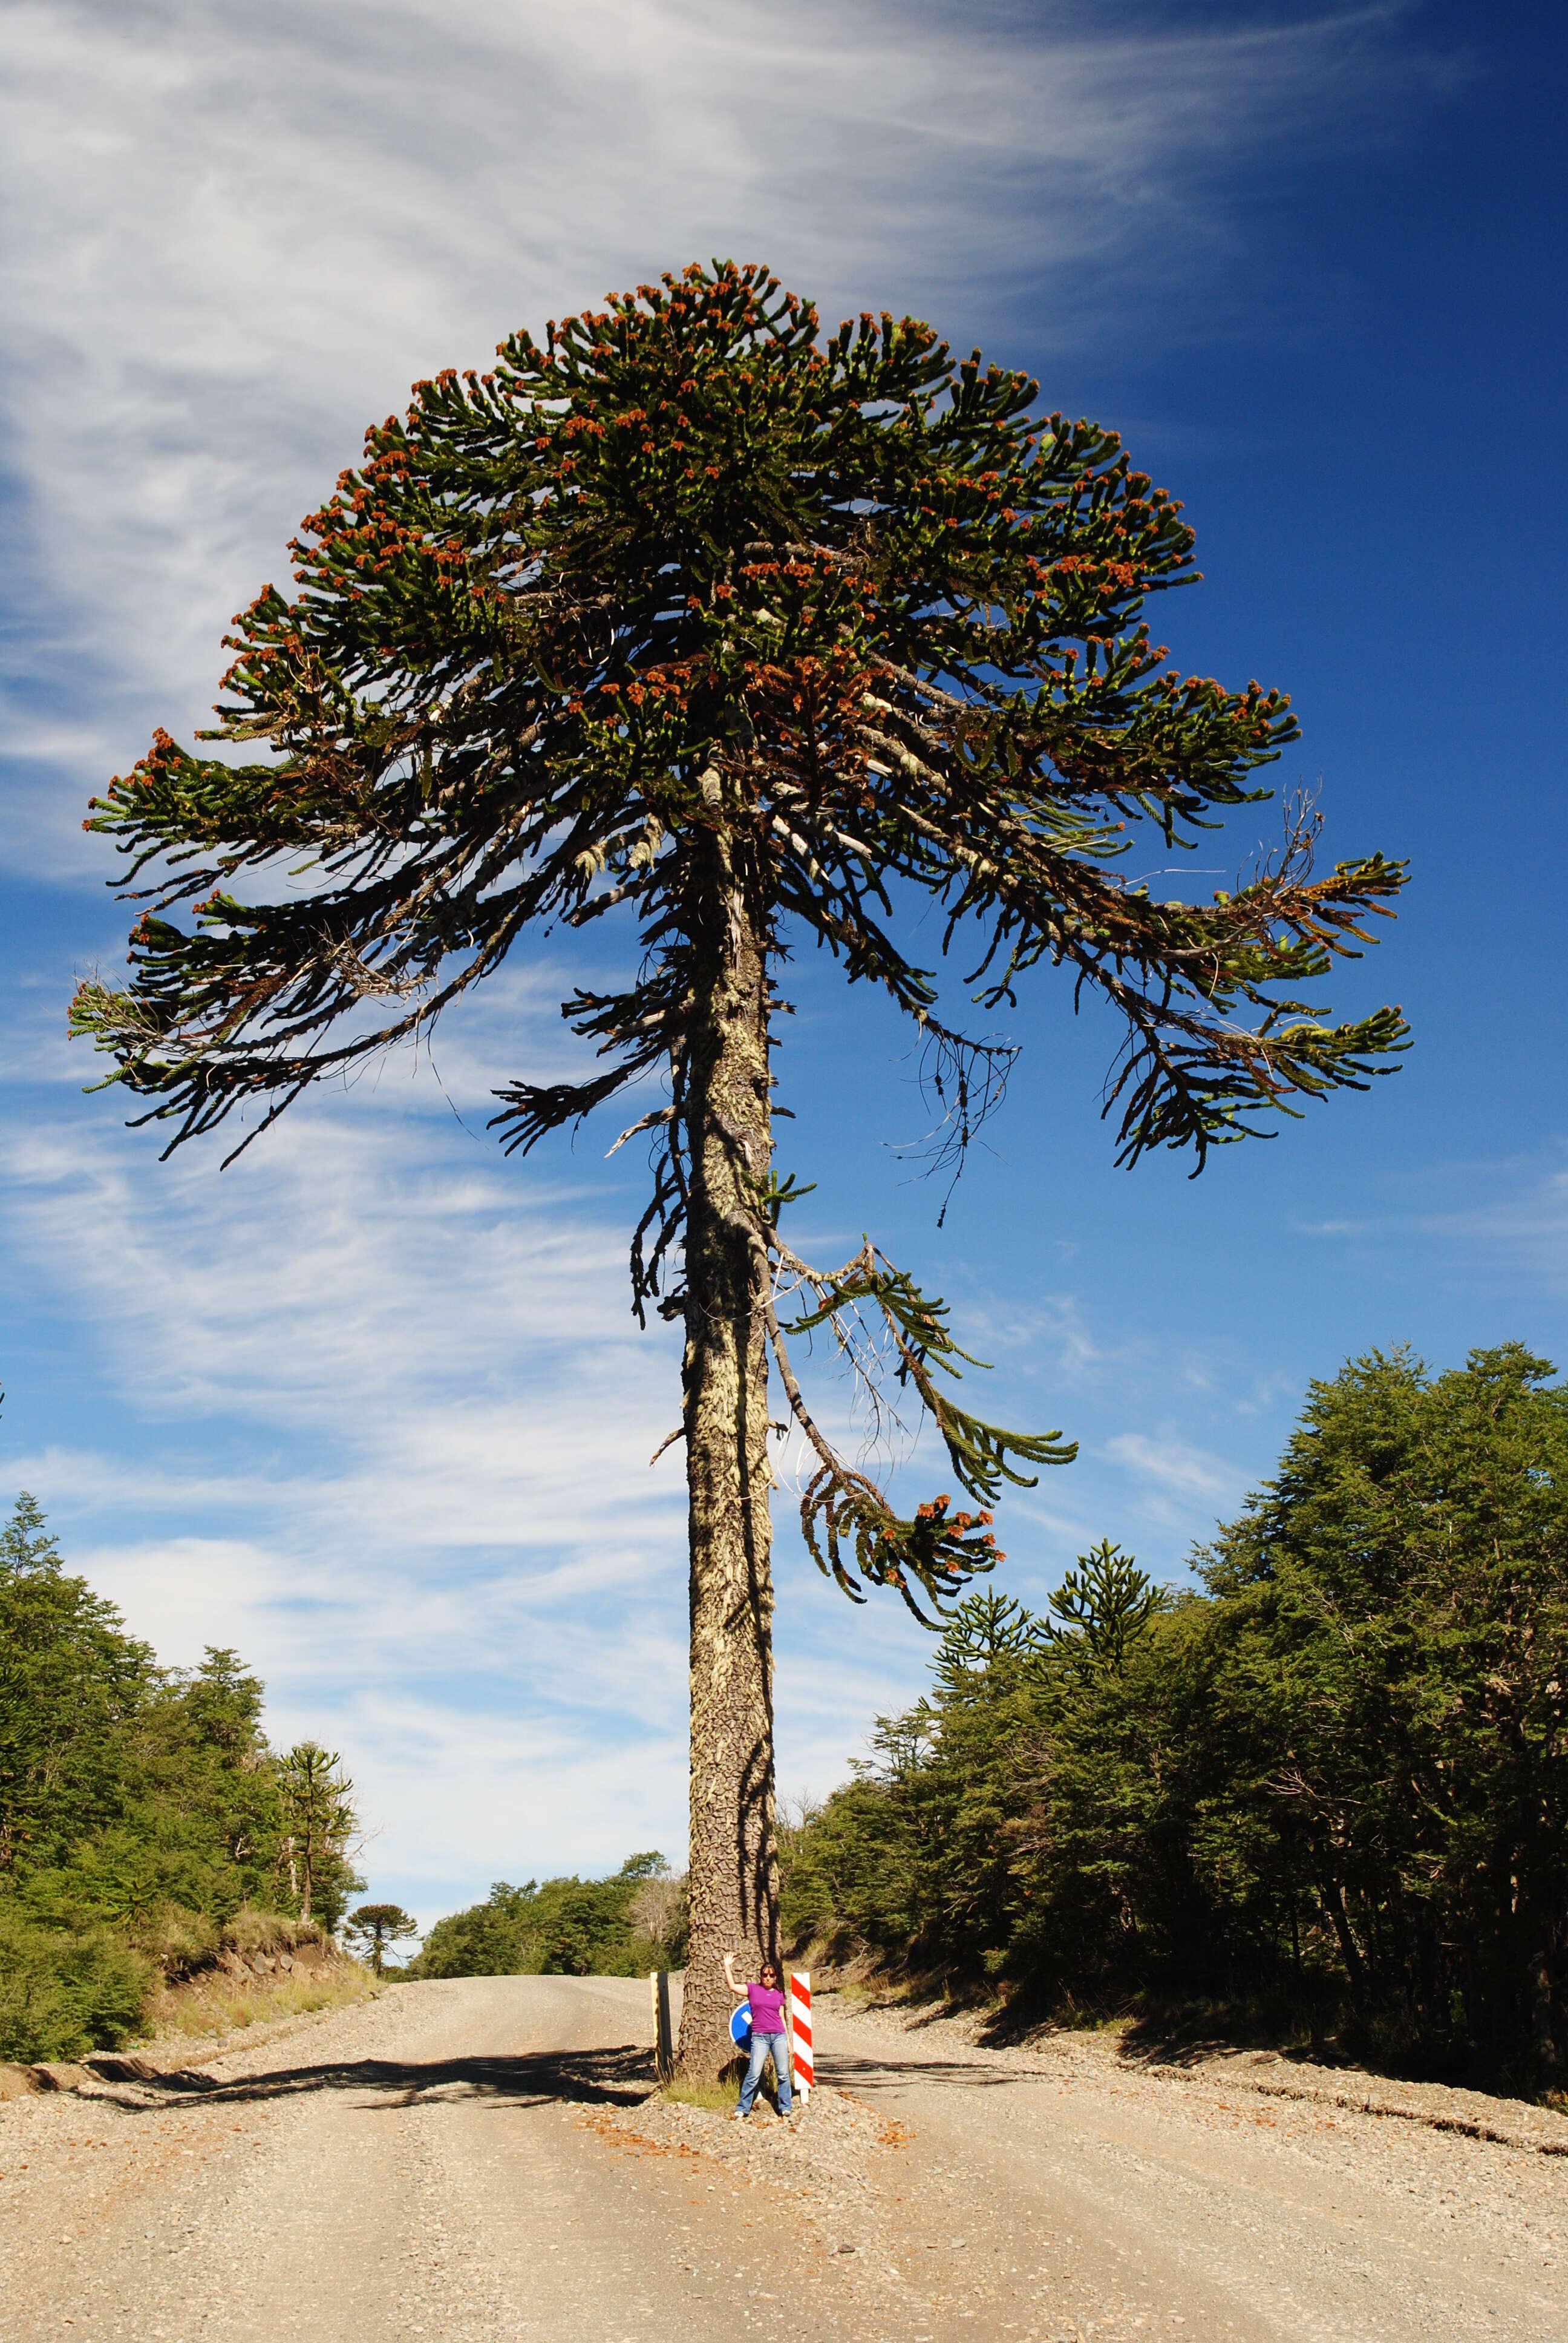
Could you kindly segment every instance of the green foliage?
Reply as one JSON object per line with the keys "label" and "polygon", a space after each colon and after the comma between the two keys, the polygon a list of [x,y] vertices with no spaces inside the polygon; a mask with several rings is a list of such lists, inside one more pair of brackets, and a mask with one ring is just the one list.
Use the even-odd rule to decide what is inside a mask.
{"label": "green foliage", "polygon": [[[1406,875],[1377,853],[1312,877],[1316,815],[1292,806],[1278,853],[1208,902],[1152,895],[1126,856],[1193,850],[1296,735],[1285,694],[1179,675],[1143,618],[1149,598],[1193,579],[1193,532],[1107,428],[1035,409],[1039,385],[974,353],[960,362],[923,321],[865,313],[832,332],[763,268],[715,261],[502,344],[497,368],[421,381],[296,539],[293,598],[267,585],[238,622],[217,734],[226,750],[263,743],[266,762],[190,754],[166,734],[92,806],[88,826],[114,840],[136,901],[128,990],[85,982],[71,1016],[176,1144],[253,1107],[269,1122],[310,1084],[422,1030],[540,927],[618,923],[636,975],[616,990],[571,993],[562,1011],[598,1060],[580,1081],[515,1078],[498,1091],[504,1143],[525,1150],[641,1082],[668,1082],[669,1097],[630,1125],[656,1133],[652,1198],[631,1242],[635,1308],[686,1309],[666,1273],[681,1258],[703,1148],[720,1136],[745,1156],[755,1202],[743,1238],[815,1297],[808,1312],[876,1382],[880,1363],[847,1325],[863,1307],[892,1335],[894,1375],[935,1418],[955,1474],[983,1505],[1026,1464],[1068,1461],[1057,1434],[1013,1434],[960,1407],[930,1370],[958,1371],[942,1307],[868,1246],[860,1266],[813,1273],[779,1244],[778,1212],[799,1189],[710,1121],[691,1080],[716,940],[743,923],[769,970],[764,1021],[780,1009],[770,971],[802,940],[821,946],[913,1021],[939,1111],[934,1155],[955,1166],[1004,1091],[1014,1046],[939,1017],[936,979],[893,936],[895,897],[930,895],[980,1021],[1014,1005],[1021,976],[1054,965],[1111,1008],[1121,1048],[1105,1090],[1122,1162],[1159,1146],[1206,1152],[1390,1068],[1406,1038],[1396,1009],[1332,1026],[1305,992],[1366,942]],[[940,1608],[995,1560],[987,1519],[937,1500],[907,1519],[826,1441],[803,1403],[775,1320],[768,1332],[798,1423],[819,1458],[801,1517],[816,1558],[850,1594],[867,1581]]]}
{"label": "green foliage", "polygon": [[287,1867],[290,1893],[302,1917],[336,1930],[350,1896],[366,1884],[354,1869],[351,1845],[357,1827],[352,1783],[343,1772],[340,1755],[310,1740],[292,1747],[276,1765],[281,1835],[279,1863]]}
{"label": "green foliage", "polygon": [[[561,1877],[516,1887],[504,1881],[494,1884],[487,1901],[435,1923],[407,1975],[422,1977],[532,1974],[636,1976],[655,1967],[677,1966],[685,1944],[679,1883],[673,1881],[662,1855],[651,1853],[630,1856],[616,1875],[603,1880]],[[647,1925],[650,1916],[664,1920],[669,1935],[655,1935]]]}
{"label": "green foliage", "polygon": [[[232,1651],[210,1649],[196,1671],[161,1670],[148,1646],[127,1634],[117,1610],[66,1571],[35,1501],[24,1493],[0,1536],[0,2023],[9,2056],[59,2056],[119,2039],[138,2016],[153,1981],[185,1976],[214,1957],[224,1928],[245,1906],[301,1910],[288,1883],[289,1774],[269,1749],[261,1727],[262,1687]],[[318,1919],[355,1884],[343,1850],[353,1816],[342,1810],[337,1847],[317,1839],[327,1893],[317,1896]]]}
{"label": "green foliage", "polygon": [[[799,1519],[811,1558],[856,1602],[865,1598],[843,1555],[849,1540],[862,1579],[895,1587],[926,1625],[911,1580],[938,1608],[1004,1557],[996,1547],[990,1510],[953,1512],[947,1493],[920,1505],[912,1520],[900,1520],[876,1483],[832,1453],[803,1405],[782,1340],[828,1327],[858,1365],[885,1340],[894,1388],[910,1387],[939,1429],[954,1473],[968,1493],[990,1506],[1006,1482],[1027,1488],[1038,1481],[1009,1462],[1064,1464],[1076,1457],[1076,1443],[1062,1443],[1059,1433],[1020,1434],[990,1424],[960,1407],[934,1380],[934,1372],[957,1379],[963,1364],[984,1366],[951,1337],[945,1302],[928,1297],[867,1240],[861,1252],[837,1272],[816,1272],[775,1238],[779,1266],[812,1301],[798,1318],[781,1328],[771,1302],[766,1311],[788,1396],[820,1461],[803,1493]],[[879,1377],[862,1366],[862,1381],[880,1402]]]}
{"label": "green foliage", "polygon": [[363,1906],[352,1912],[345,1924],[345,1935],[369,1948],[372,1966],[377,1976],[383,1975],[387,1946],[418,1934],[417,1922],[398,1905],[384,1903]]}
{"label": "green foliage", "polygon": [[122,1934],[106,1923],[48,1926],[0,1895],[0,2060],[33,2061],[44,2058],[70,2058],[95,2047],[113,2046],[136,2026],[154,1976],[150,1962],[132,1950]]}
{"label": "green foliage", "polygon": [[22,1865],[57,1864],[68,1848],[122,1812],[126,1793],[122,1760],[123,1745],[156,1687],[156,1668],[151,1649],[126,1635],[117,1612],[64,1570],[35,1500],[24,1492],[0,1540],[0,1882]]}
{"label": "green foliage", "polygon": [[1465,1369],[1430,1380],[1409,1353],[1372,1354],[1312,1391],[1277,1477],[1204,1556],[1205,1578],[1233,1624],[1225,1680],[1234,1712],[1226,1718],[1249,1815],[1266,1814],[1287,1856],[1292,1892],[1312,1897],[1332,1924],[1353,2000],[1367,2020],[1423,2041],[1464,2040],[1495,2063],[1532,2056],[1543,2067],[1568,2051],[1568,1391],[1548,1385],[1550,1364],[1514,1343],[1473,1353]]}
{"label": "green foliage", "polygon": [[953,1611],[931,1664],[937,1684],[956,1697],[972,1682],[981,1680],[989,1670],[1016,1663],[1039,1648],[1042,1632],[1040,1624],[1019,1603],[992,1590],[977,1590]]}
{"label": "green foliage", "polygon": [[960,1978],[990,1976],[1046,2001],[1093,2007],[1269,1998],[1307,2027],[1339,2023],[1362,2054],[1454,2073],[1538,2082],[1568,2064],[1568,1403],[1546,1363],[1506,1344],[1433,1379],[1408,1353],[1372,1354],[1313,1387],[1276,1476],[1199,1557],[1205,1594],[1162,1594],[1112,1545],[1079,1559],[1042,1623],[992,1594],[966,1598],[937,1652],[930,1697],[878,1728],[876,1760],[786,1841],[785,1922],[792,1933],[866,1943],[893,1962]]}
{"label": "green foliage", "polygon": [[11,1517],[0,1534],[0,1571],[14,1576],[58,1574],[62,1566],[57,1540],[47,1533],[45,1516],[35,1499],[25,1491],[19,1493]]}
{"label": "green foliage", "polygon": [[1129,1556],[1107,1540],[1080,1559],[1080,1569],[1067,1572],[1062,1584],[1050,1598],[1051,1612],[1061,1626],[1047,1622],[1043,1630],[1049,1638],[1069,1645],[1075,1656],[1092,1669],[1104,1665],[1120,1670],[1130,1644],[1161,1605],[1161,1593]]}
{"label": "green foliage", "polygon": [[487,1901],[437,1920],[427,1934],[420,1955],[407,1966],[410,1976],[427,1977],[513,1975],[526,1973],[526,1964],[518,1919],[519,1909],[536,1892],[535,1881],[519,1889],[504,1881],[494,1884]]}

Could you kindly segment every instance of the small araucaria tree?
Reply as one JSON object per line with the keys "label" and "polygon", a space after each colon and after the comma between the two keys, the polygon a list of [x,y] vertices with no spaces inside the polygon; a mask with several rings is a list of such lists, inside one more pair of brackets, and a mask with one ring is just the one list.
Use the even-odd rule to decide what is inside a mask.
{"label": "small araucaria tree", "polygon": [[290,1896],[303,1922],[317,1921],[335,1929],[350,1891],[364,1885],[354,1874],[351,1843],[359,1825],[352,1801],[354,1785],[343,1772],[340,1755],[310,1740],[295,1745],[278,1763],[278,1785],[284,1834],[279,1852],[280,1879],[286,1870]]}
{"label": "small araucaria tree", "polygon": [[361,1905],[344,1922],[344,1935],[367,1949],[375,1975],[380,1977],[385,1972],[387,1947],[419,1933],[416,1919],[395,1903]]}
{"label": "small araucaria tree", "polygon": [[[975,357],[958,365],[926,324],[868,315],[831,335],[763,269],[715,263],[502,345],[497,369],[422,382],[303,529],[292,598],[268,586],[240,620],[216,740],[265,745],[266,762],[192,756],[166,736],[91,809],[147,904],[132,932],[130,989],[83,985],[73,1015],[180,1144],[250,1107],[263,1129],[311,1083],[419,1032],[534,932],[634,923],[639,960],[623,990],[577,992],[563,1011],[600,1059],[580,1083],[513,1081],[498,1092],[502,1139],[521,1151],[637,1085],[661,1084],[630,1129],[652,1133],[652,1193],[630,1247],[634,1306],[681,1322],[690,1557],[691,1948],[680,2056],[689,2072],[714,2071],[729,2053],[722,1952],[776,1949],[768,1379],[774,1366],[810,1466],[801,1513],[810,1552],[851,1595],[877,1584],[938,1609],[996,1559],[988,1511],[1002,1487],[1072,1448],[995,1428],[960,1406],[950,1380],[963,1363],[943,1308],[870,1243],[836,1267],[799,1260],[779,1226],[795,1182],[774,1172],[771,1052],[780,965],[795,941],[825,944],[851,980],[880,987],[914,1024],[954,1159],[1004,1087],[1012,1050],[939,1016],[934,981],[898,940],[897,900],[920,889],[940,900],[983,1022],[1042,961],[1111,1004],[1124,1041],[1107,1090],[1125,1163],[1158,1145],[1205,1152],[1332,1089],[1362,1086],[1404,1038],[1395,1010],[1332,1027],[1297,996],[1360,942],[1404,876],[1379,855],[1311,876],[1312,814],[1297,808],[1277,855],[1212,901],[1160,899],[1117,867],[1140,829],[1173,849],[1258,795],[1248,781],[1295,733],[1283,695],[1169,673],[1139,616],[1144,597],[1194,575],[1181,511],[1097,425],[1031,415],[1037,385]],[[970,1510],[941,1495],[903,1518],[879,1481],[836,1453],[800,1393],[787,1340],[819,1327],[872,1379],[881,1360],[933,1418]]]}

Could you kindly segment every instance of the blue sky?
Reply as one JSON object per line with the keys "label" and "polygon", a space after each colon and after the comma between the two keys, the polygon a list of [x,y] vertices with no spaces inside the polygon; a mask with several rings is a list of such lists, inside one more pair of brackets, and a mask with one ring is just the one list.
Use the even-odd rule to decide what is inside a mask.
{"label": "blue sky", "polygon": [[[1187,1179],[1175,1159],[1116,1173],[1097,1100],[1115,1035],[1042,981],[1020,1007],[1013,1093],[947,1214],[890,1148],[919,1122],[904,1039],[809,958],[792,971],[784,1164],[819,1182],[791,1235],[819,1254],[869,1230],[956,1307],[1003,1420],[1065,1426],[1082,1456],[1003,1513],[1004,1583],[1038,1602],[1083,1545],[1110,1534],[1165,1578],[1274,1460],[1307,1383],[1367,1346],[1410,1341],[1436,1366],[1513,1336],[1567,1363],[1568,1137],[1563,1066],[1563,18],[1459,5],[1003,6],[675,0],[348,0],[256,10],[216,0],[5,9],[3,442],[5,795],[0,822],[0,1493],[30,1486],[82,1567],[171,1662],[233,1643],[266,1674],[276,1735],[312,1730],[343,1749],[362,1787],[371,1886],[429,1917],[507,1876],[611,1866],[634,1847],[683,1848],[685,1560],[679,1453],[646,1464],[676,1414],[673,1343],[631,1324],[623,1257],[639,1174],[608,1129],[508,1164],[482,1128],[495,1083],[568,1059],[556,1002],[592,963],[523,958],[438,1041],[437,1071],[396,1061],[349,1095],[316,1098],[221,1177],[215,1149],[162,1165],[63,1038],[75,975],[118,961],[126,927],[82,805],[163,724],[188,738],[213,699],[227,616],[285,568],[286,537],[414,377],[485,358],[502,334],[699,255],[767,258],[824,312],[907,307],[1041,377],[1043,403],[1111,422],[1196,524],[1204,584],[1157,606],[1158,630],[1191,669],[1291,689],[1304,729],[1276,777],[1321,791],[1327,857],[1376,846],[1413,861],[1407,907],[1375,954],[1334,981],[1335,1009],[1399,1000],[1416,1034],[1402,1072]],[[787,1496],[777,1504],[781,1786],[829,1788],[880,1711],[918,1688],[928,1644],[900,1609],[849,1611],[799,1550]],[[1212,884],[1224,884],[1277,830],[1265,808],[1214,842]]]}

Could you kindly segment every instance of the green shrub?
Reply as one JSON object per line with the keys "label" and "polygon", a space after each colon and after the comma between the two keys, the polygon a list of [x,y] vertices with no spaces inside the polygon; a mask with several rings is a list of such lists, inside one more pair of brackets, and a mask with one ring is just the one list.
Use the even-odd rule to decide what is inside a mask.
{"label": "green shrub", "polygon": [[0,1901],[0,2060],[25,2062],[78,2056],[92,2049],[114,2047],[136,2026],[153,1982],[152,1966],[109,1926],[56,1926],[42,1923],[16,1905]]}

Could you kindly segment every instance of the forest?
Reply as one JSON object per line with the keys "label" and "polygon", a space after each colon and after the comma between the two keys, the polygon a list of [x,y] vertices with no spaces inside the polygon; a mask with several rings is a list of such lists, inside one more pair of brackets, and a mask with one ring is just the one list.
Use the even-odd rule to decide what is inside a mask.
{"label": "forest", "polygon": [[673,1876],[664,1856],[654,1851],[632,1855],[612,1877],[596,1880],[567,1875],[516,1887],[504,1881],[496,1883],[487,1901],[436,1922],[407,1975],[416,1977],[524,1974],[631,1976],[684,1964],[687,1925],[686,1882]]}
{"label": "forest", "polygon": [[158,1986],[201,1970],[235,1942],[265,1937],[278,1921],[323,1937],[340,1925],[349,1896],[363,1884],[355,1872],[352,1787],[336,1754],[311,1740],[276,1753],[261,1730],[263,1687],[233,1651],[210,1648],[194,1671],[164,1668],[110,1604],[68,1571],[36,1501],[24,1493],[0,1535],[0,2060],[38,2060],[115,2045],[138,2027]]}
{"label": "forest", "polygon": [[1079,1560],[1040,1617],[989,1591],[962,1602],[934,1652],[930,1691],[905,1714],[879,1721],[870,1762],[785,1835],[784,1917],[792,1946],[963,1993],[1000,1992],[1019,2016],[1133,2015],[1154,2026],[1316,2045],[1413,2073],[1535,2090],[1561,2077],[1568,2049],[1568,1395],[1545,1361],[1506,1344],[1433,1378],[1409,1353],[1369,1354],[1313,1386],[1276,1473],[1193,1558],[1198,1585],[1162,1589],[1109,1543]]}

